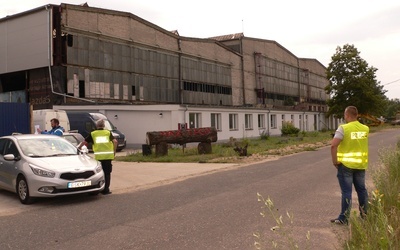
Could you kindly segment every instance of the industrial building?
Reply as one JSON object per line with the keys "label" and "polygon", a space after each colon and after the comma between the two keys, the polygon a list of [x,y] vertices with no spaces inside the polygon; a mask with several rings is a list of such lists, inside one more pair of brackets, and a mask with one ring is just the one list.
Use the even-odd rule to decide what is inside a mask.
{"label": "industrial building", "polygon": [[323,88],[328,84],[325,72],[326,68],[315,59],[299,58],[275,41],[246,37],[241,33],[203,39],[180,36],[177,31],[168,31],[131,13],[70,4],[53,5],[49,4],[32,10],[0,19],[0,58],[6,59],[0,61],[0,102],[29,102],[34,109],[55,109],[101,111],[126,135],[128,144],[144,144],[147,131],[174,130],[183,127],[215,127],[218,131],[218,139],[256,137],[263,133],[279,135],[282,122],[289,121],[305,132],[333,128],[334,119],[325,117],[327,96]]}

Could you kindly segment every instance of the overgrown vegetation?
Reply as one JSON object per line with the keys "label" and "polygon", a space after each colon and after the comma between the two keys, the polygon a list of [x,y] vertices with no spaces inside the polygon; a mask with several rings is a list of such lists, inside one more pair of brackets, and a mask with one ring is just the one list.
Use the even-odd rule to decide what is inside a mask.
{"label": "overgrown vegetation", "polygon": [[[306,151],[313,151],[330,143],[333,131],[325,130],[320,132],[316,131],[308,132],[300,131],[297,136],[269,136],[268,133],[262,133],[259,138],[246,138],[240,139],[230,138],[228,142],[212,143],[212,154],[198,154],[197,144],[193,144],[184,148],[179,145],[170,145],[167,156],[156,156],[152,147],[152,154],[144,156],[141,151],[134,151],[126,156],[120,156],[115,159],[119,161],[136,162],[180,162],[223,163],[236,163],[250,160],[259,161],[270,156],[281,156]],[[248,143],[247,150],[247,157],[238,156],[237,152],[233,149],[238,146],[244,146]],[[391,127],[391,125],[384,125],[386,126],[374,127],[369,128],[371,133],[377,130],[387,127]]]}
{"label": "overgrown vegetation", "polygon": [[[339,239],[343,244],[343,249],[354,250],[362,249],[366,250],[385,249],[400,249],[400,147],[400,139],[395,149],[383,148],[379,153],[381,164],[371,172],[375,188],[374,190],[370,191],[368,213],[365,219],[361,219],[358,215],[358,209],[353,209],[349,220],[348,235]],[[270,229],[277,233],[277,237],[269,242],[265,241],[260,233],[254,233],[255,240],[254,245],[256,249],[269,249],[273,248],[282,249],[300,249],[292,234],[291,227],[293,216],[287,212],[287,216],[286,220],[273,209],[273,203],[269,196],[266,200],[261,194],[257,194],[258,199],[263,205],[261,214],[264,218],[267,215],[275,221],[277,225]],[[371,134],[372,133],[389,126],[370,127]],[[308,243],[311,235],[307,231],[306,238]],[[305,248],[309,248],[308,244]]]}
{"label": "overgrown vegetation", "polygon": [[298,136],[300,129],[294,126],[292,122],[288,121],[284,121],[282,125],[281,132],[283,136]]}
{"label": "overgrown vegetation", "polygon": [[399,112],[400,112],[400,99],[396,98],[397,99],[387,100],[387,107],[385,111],[382,115],[384,117],[390,121],[395,120],[396,113]]}
{"label": "overgrown vegetation", "polygon": [[145,156],[144,157],[140,151],[121,157],[117,157],[117,160],[121,161],[136,162],[200,162],[204,163],[208,162],[219,163],[227,163],[238,162],[247,157],[240,157],[234,150],[235,147],[248,145],[247,148],[247,153],[248,157],[257,157],[257,159],[270,156],[279,155],[285,155],[303,151],[311,151],[323,146],[325,146],[330,142],[332,131],[327,131],[323,132],[309,132],[301,133],[301,136],[282,137],[268,136],[260,136],[260,138],[253,138],[255,139],[246,138],[239,140],[232,138],[228,141],[223,143],[214,143],[212,146],[212,154],[205,154],[199,155],[196,146],[188,147],[184,148],[178,145],[173,146],[168,149],[168,155],[157,157],[154,153],[154,149],[152,149],[153,154]]}
{"label": "overgrown vegetation", "polygon": [[[270,197],[264,198],[261,194],[257,193],[258,202],[262,203],[261,204],[261,210],[260,214],[264,219],[273,219],[273,224],[274,226],[269,229],[277,236],[267,240],[264,236],[264,233],[257,232],[253,233],[255,240],[254,245],[255,249],[300,249],[297,241],[294,237],[294,233],[292,229],[293,219],[293,214],[286,210],[286,217],[282,216],[277,209],[276,209],[272,200]],[[311,236],[310,231],[307,231],[306,236],[306,244],[305,249],[310,249],[309,243]]]}
{"label": "overgrown vegetation", "polygon": [[344,249],[400,249],[400,193],[400,147],[399,149],[400,142],[399,141],[397,149],[383,149],[380,153],[381,166],[372,173],[376,189],[372,191],[369,200],[369,207],[366,219],[362,220],[355,213],[351,215],[350,222],[351,234],[349,239],[344,244]]}

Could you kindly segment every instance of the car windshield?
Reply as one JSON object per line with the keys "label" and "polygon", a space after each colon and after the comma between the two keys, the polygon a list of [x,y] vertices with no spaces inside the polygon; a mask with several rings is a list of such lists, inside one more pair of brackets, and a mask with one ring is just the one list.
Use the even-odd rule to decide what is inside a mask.
{"label": "car windshield", "polygon": [[38,138],[20,139],[19,144],[24,155],[31,157],[43,157],[56,156],[77,155],[77,148],[72,145],[66,140],[60,137],[48,137],[46,138]]}

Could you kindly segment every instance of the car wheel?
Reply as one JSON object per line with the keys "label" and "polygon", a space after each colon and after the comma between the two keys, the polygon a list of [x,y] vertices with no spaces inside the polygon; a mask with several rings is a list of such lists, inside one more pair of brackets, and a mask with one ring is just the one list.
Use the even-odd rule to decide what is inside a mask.
{"label": "car wheel", "polygon": [[26,177],[20,176],[17,180],[17,193],[21,203],[24,204],[28,204],[32,203],[33,199],[30,197],[28,184],[25,178]]}

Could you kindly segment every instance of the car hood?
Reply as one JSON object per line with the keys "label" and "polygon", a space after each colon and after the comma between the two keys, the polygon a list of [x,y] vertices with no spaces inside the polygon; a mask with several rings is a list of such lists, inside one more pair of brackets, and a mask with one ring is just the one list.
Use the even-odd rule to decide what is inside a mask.
{"label": "car hood", "polygon": [[125,138],[125,135],[118,130],[116,129],[114,129],[112,130],[113,136],[117,138],[117,137],[120,138]]}
{"label": "car hood", "polygon": [[66,156],[50,157],[36,158],[32,158],[29,162],[40,167],[46,168],[47,170],[62,171],[69,170],[67,171],[75,170],[73,171],[87,170],[96,168],[97,164],[97,160],[94,159],[86,155],[74,155],[72,156]]}

